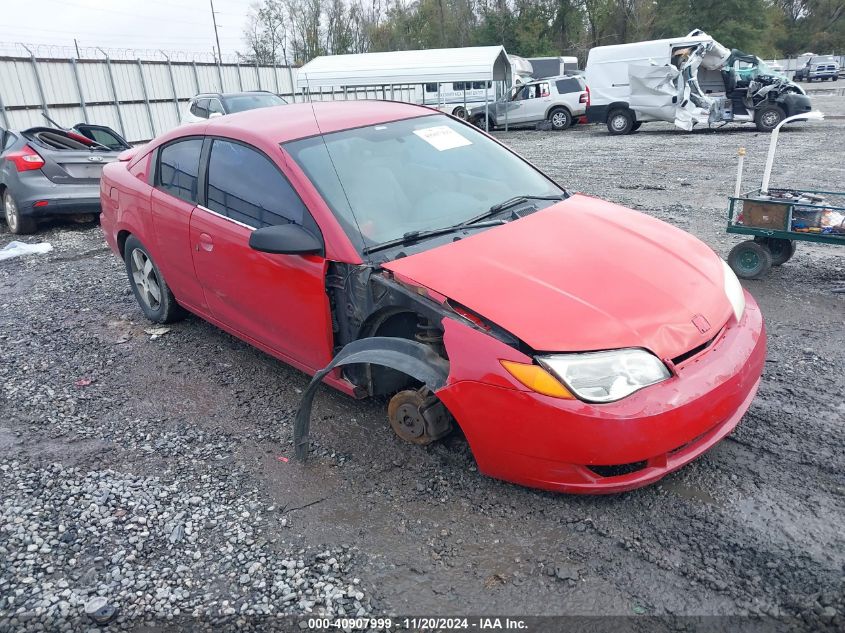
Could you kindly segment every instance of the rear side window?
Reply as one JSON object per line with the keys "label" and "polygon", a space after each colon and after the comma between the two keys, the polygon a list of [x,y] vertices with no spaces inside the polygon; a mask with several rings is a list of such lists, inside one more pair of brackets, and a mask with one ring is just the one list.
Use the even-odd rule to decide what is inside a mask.
{"label": "rear side window", "polygon": [[577,79],[571,78],[567,79],[556,80],[556,84],[557,90],[559,94],[564,94],[576,92],[581,92],[582,90],[580,83]]}
{"label": "rear side window", "polygon": [[6,132],[3,142],[3,150],[9,149],[12,145],[16,142],[17,138],[14,134],[10,132]]}
{"label": "rear side window", "polygon": [[209,101],[208,99],[200,99],[193,102],[190,107],[190,112],[195,116],[205,118],[209,118],[209,111],[208,107]]}
{"label": "rear side window", "polygon": [[126,143],[114,133],[106,129],[97,127],[91,128],[85,128],[78,130],[85,136],[114,151],[124,150],[128,148]]}
{"label": "rear side window", "polygon": [[308,228],[315,227],[303,203],[286,178],[268,158],[258,151],[242,144],[216,138],[212,145],[208,170],[207,207],[213,211],[254,228],[290,223],[303,224]]}
{"label": "rear side window", "polygon": [[159,162],[157,184],[157,188],[186,201],[196,203],[198,199],[198,180],[199,162],[203,141],[198,138],[186,139],[188,140],[174,142],[162,148],[159,152]]}
{"label": "rear side window", "polygon": [[222,105],[218,99],[208,99],[208,109],[209,117],[211,113],[218,113],[222,115],[226,113],[224,110]]}

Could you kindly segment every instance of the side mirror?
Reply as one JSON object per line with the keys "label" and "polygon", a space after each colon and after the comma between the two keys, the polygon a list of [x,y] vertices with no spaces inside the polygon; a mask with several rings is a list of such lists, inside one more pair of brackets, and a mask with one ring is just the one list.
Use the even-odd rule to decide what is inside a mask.
{"label": "side mirror", "polygon": [[277,254],[297,254],[301,255],[322,253],[323,249],[322,240],[298,224],[283,224],[270,226],[258,229],[252,232],[249,239],[249,245],[252,249],[263,252]]}
{"label": "side mirror", "polygon": [[224,115],[220,112],[215,111],[210,113],[208,118],[211,119],[223,116]]}

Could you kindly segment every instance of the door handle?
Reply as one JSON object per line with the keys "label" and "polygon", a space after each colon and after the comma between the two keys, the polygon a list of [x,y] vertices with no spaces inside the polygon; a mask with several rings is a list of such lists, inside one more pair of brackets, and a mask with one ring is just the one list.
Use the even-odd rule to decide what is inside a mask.
{"label": "door handle", "polygon": [[199,240],[196,246],[196,251],[199,252],[201,248],[207,252],[211,252],[214,246],[211,236],[206,233],[201,233],[199,236]]}

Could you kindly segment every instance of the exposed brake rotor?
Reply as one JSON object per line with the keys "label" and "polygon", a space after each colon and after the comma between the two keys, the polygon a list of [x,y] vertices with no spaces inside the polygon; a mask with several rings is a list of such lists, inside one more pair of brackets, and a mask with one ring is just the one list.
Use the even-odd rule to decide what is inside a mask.
{"label": "exposed brake rotor", "polygon": [[426,445],[444,436],[450,432],[452,427],[450,415],[443,404],[426,387],[419,390],[404,390],[397,393],[390,400],[388,406],[388,416],[391,426],[396,434],[402,439],[410,443],[421,445]]}

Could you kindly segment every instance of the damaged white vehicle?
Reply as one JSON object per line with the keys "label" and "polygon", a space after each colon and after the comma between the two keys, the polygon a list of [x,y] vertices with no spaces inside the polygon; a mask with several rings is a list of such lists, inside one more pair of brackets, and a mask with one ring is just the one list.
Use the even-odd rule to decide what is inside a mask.
{"label": "damaged white vehicle", "polygon": [[588,122],[606,123],[610,134],[629,134],[648,121],[668,121],[687,132],[695,126],[719,126],[730,122],[755,123],[758,131],[771,131],[786,117],[811,111],[811,101],[802,88],[768,66],[757,57],[735,49],[731,52],[701,30],[695,30],[685,37],[592,48],[585,68],[591,103],[587,109]]}

